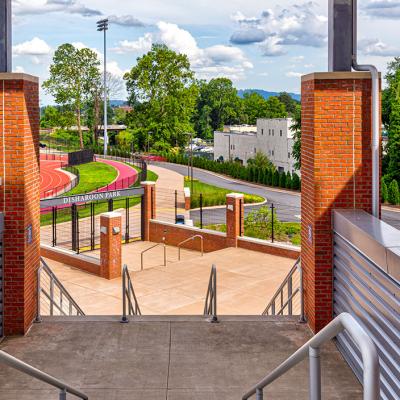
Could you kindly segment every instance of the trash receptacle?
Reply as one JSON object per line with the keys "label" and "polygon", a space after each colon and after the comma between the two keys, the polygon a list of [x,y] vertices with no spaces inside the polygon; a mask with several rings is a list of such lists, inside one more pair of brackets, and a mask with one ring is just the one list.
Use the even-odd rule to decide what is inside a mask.
{"label": "trash receptacle", "polygon": [[174,223],[179,224],[185,225],[183,224],[185,224],[185,216],[180,214],[176,215],[176,222]]}

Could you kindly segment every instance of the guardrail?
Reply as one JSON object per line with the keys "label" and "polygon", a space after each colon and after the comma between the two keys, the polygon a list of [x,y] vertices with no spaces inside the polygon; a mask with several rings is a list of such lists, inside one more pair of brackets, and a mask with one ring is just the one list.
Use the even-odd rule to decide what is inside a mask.
{"label": "guardrail", "polygon": [[204,311],[204,316],[210,316],[210,322],[214,323],[218,321],[217,314],[217,275],[216,266],[212,265],[209,282],[208,288],[206,296]]}
{"label": "guardrail", "polygon": [[342,313],[280,365],[244,395],[241,400],[246,400],[256,394],[256,400],[263,400],[263,389],[269,385],[303,360],[309,355],[310,369],[309,380],[310,396],[310,400],[321,400],[321,373],[320,350],[320,346],[334,338],[342,332],[346,331],[353,339],[356,342],[361,353],[363,365],[363,400],[378,400],[380,396],[379,367],[379,359],[377,349],[372,340],[354,317],[347,313]]}
{"label": "guardrail", "polygon": [[201,247],[201,256],[205,255],[204,254],[204,239],[202,235],[195,235],[191,237],[187,239],[186,239],[178,244],[178,259],[180,262],[181,258],[181,246],[186,243],[190,241],[192,241],[198,238],[200,239]]}
{"label": "guardrail", "polygon": [[67,393],[71,394],[79,398],[84,400],[88,400],[88,396],[78,390],[58,379],[46,373],[41,371],[1,350],[0,352],[0,361],[1,363],[19,371],[36,379],[46,383],[60,390],[59,397],[60,400],[66,400],[67,396]]}
{"label": "guardrail", "polygon": [[167,264],[166,246],[164,242],[162,243],[158,243],[141,252],[141,271],[143,271],[144,267],[144,254],[153,249],[160,246],[163,246],[164,264],[162,265],[166,266]]}
{"label": "guardrail", "polygon": [[[299,258],[286,277],[280,286],[263,312],[262,315],[295,315],[296,307],[294,301],[299,297],[300,322],[305,322],[304,311],[303,281],[303,275],[301,263],[301,258]],[[293,287],[295,283],[297,287]]]}
{"label": "guardrail", "polygon": [[123,311],[121,321],[123,323],[129,322],[128,316],[141,315],[139,304],[136,296],[134,290],[132,282],[127,265],[124,265],[122,273],[122,291],[123,307]]}
{"label": "guardrail", "polygon": [[85,314],[53,272],[43,259],[43,258],[40,259],[41,265],[37,272],[38,276],[37,283],[37,293],[38,297],[37,302],[37,311],[36,322],[41,322],[41,295],[43,294],[49,305],[49,315],[52,316],[56,315],[67,316],[84,316]]}

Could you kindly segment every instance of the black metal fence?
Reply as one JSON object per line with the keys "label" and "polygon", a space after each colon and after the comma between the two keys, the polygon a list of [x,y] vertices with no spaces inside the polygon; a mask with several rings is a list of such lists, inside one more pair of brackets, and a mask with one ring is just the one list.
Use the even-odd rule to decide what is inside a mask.
{"label": "black metal fence", "polygon": [[78,150],[80,151],[69,152],[68,155],[68,165],[73,166],[87,163],[92,162],[94,158],[94,154],[93,150],[89,149]]}
{"label": "black metal fence", "polygon": [[137,196],[127,197],[102,201],[74,204],[67,206],[52,207],[49,213],[41,215],[46,220],[42,221],[41,236],[41,242],[55,247],[59,247],[79,253],[98,249],[100,244],[100,214],[110,211],[120,211],[122,218],[122,235],[123,243],[128,243],[133,241],[142,239],[142,215],[143,207],[142,205],[143,197],[139,195]]}

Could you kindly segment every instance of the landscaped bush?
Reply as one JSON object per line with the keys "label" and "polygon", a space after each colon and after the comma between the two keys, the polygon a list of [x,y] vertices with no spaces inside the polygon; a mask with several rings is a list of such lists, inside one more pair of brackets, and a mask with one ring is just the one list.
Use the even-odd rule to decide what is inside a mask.
{"label": "landscaped bush", "polygon": [[392,180],[392,181],[389,186],[388,191],[388,202],[391,204],[395,205],[400,204],[400,196],[398,183],[396,180]]}
{"label": "landscaped bush", "polygon": [[286,175],[286,187],[287,189],[291,189],[292,185],[292,178],[290,172],[288,171]]}
{"label": "landscaped bush", "polygon": [[[283,173],[286,176],[281,178],[279,173],[274,167],[258,168],[253,165],[243,166],[241,163],[232,161],[226,162],[215,161],[200,157],[193,157],[193,166],[199,168],[222,174],[228,175],[234,178],[245,180],[251,182],[255,182],[267,185],[271,185],[276,187],[289,188],[286,182],[289,181],[292,189],[299,190],[300,188],[300,179],[297,174]],[[169,162],[186,165],[188,164],[188,157],[181,153],[175,154],[171,152],[159,152],[158,154],[163,157]],[[288,179],[288,175],[290,175],[290,179]],[[282,182],[283,186],[280,185]]]}
{"label": "landscaped bush", "polygon": [[281,174],[280,172],[279,183],[279,187],[284,188],[286,188],[286,173],[282,172]]}

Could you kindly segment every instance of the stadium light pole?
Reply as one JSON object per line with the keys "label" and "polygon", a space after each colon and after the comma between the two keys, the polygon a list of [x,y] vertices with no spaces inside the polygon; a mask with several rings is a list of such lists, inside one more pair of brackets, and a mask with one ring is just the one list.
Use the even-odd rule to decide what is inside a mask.
{"label": "stadium light pole", "polygon": [[104,19],[97,22],[97,31],[104,32],[104,84],[103,82],[104,90],[104,155],[107,156],[108,138],[108,128],[107,113],[108,109],[107,104],[107,68],[106,64],[107,60],[106,51],[106,33],[108,29],[108,19]]}

